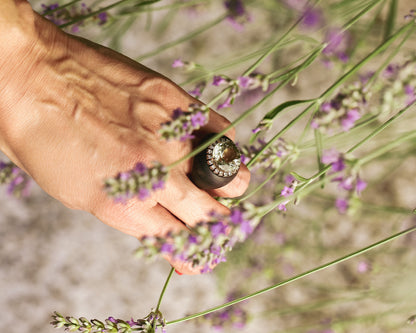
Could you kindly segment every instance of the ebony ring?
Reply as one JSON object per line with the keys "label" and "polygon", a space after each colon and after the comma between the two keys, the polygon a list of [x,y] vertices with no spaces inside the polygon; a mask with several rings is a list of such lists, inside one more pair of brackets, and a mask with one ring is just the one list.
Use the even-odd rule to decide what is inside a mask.
{"label": "ebony ring", "polygon": [[241,154],[239,150],[232,140],[225,136],[223,136],[209,145],[206,149],[195,156],[193,163],[192,171],[190,177],[195,185],[202,189],[213,189],[222,187],[231,182],[237,174],[239,170],[241,162]]}

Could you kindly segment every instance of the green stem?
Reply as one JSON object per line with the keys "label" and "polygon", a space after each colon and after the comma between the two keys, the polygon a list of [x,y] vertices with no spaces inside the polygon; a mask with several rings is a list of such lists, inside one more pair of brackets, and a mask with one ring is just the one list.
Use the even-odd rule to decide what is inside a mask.
{"label": "green stem", "polygon": [[251,166],[261,155],[264,151],[270,147],[273,143],[285,133],[296,123],[308,113],[319,101],[324,99],[331,95],[335,90],[354,74],[366,64],[376,56],[383,51],[396,39],[405,32],[409,29],[414,27],[415,22],[410,22],[397,31],[397,32],[380,45],[363,59],[355,65],[328,88],[315,100],[308,106],[296,117],[290,122],[269,141],[250,161],[247,165],[247,167]]}
{"label": "green stem", "polygon": [[278,49],[281,44],[289,34],[290,32],[296,28],[301,21],[302,21],[303,17],[300,17],[275,43],[258,59],[244,72],[242,76],[246,76],[250,75],[253,71],[257,69],[257,68],[268,56]]}
{"label": "green stem", "polygon": [[400,137],[392,142],[391,142],[368,154],[364,157],[358,160],[356,166],[358,168],[372,160],[377,157],[389,151],[407,141],[411,140],[416,139],[416,131],[412,131],[410,132],[405,134]]}
{"label": "green stem", "polygon": [[[101,13],[109,10],[129,1],[133,1],[131,0],[120,0],[116,2],[105,7],[103,7],[97,10],[90,13],[77,18],[69,22],[63,24],[58,27],[63,28],[64,28],[86,19],[92,17]],[[142,2],[146,2],[147,4],[147,0]]]}
{"label": "green stem", "polygon": [[366,142],[378,134],[390,125],[394,121],[404,114],[409,108],[413,106],[416,102],[413,102],[400,110],[397,114],[393,116],[383,124],[376,129],[363,139],[348,150],[347,153],[350,153],[357,149]]}
{"label": "green stem", "polygon": [[196,318],[214,312],[241,302],[260,295],[281,287],[328,268],[367,252],[375,248],[390,242],[398,238],[408,234],[416,230],[416,226],[407,229],[402,231],[370,245],[361,249],[341,257],[337,259],[312,269],[286,280],[243,297],[234,300],[208,310],[204,311],[191,315],[178,319],[167,322],[167,325],[182,322]]}
{"label": "green stem", "polygon": [[162,290],[159,297],[155,311],[157,313],[159,311],[161,303],[162,300],[168,285],[175,270],[173,267],[172,267],[166,280]]}
{"label": "green stem", "polygon": [[202,26],[188,34],[179,38],[175,40],[162,45],[154,50],[143,54],[136,59],[139,62],[144,60],[145,59],[160,53],[165,50],[184,42],[191,39],[215,26],[221,22],[226,18],[227,14],[224,14],[212,21]]}

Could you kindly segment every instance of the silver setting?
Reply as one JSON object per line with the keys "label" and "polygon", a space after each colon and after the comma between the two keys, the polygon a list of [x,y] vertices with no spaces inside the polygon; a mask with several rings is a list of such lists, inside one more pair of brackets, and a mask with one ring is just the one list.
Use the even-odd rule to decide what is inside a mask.
{"label": "silver setting", "polygon": [[226,137],[222,137],[213,143],[209,145],[206,151],[206,157],[207,163],[211,171],[218,176],[226,178],[233,176],[237,173],[240,167],[241,163],[241,154],[234,142]]}

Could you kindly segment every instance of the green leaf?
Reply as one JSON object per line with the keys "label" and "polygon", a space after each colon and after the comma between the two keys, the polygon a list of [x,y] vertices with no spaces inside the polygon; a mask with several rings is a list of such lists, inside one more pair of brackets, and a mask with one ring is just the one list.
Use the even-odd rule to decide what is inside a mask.
{"label": "green leaf", "polygon": [[387,40],[392,34],[394,30],[395,23],[397,12],[397,0],[391,0],[390,3],[387,19],[385,24],[384,35],[383,40]]}
{"label": "green leaf", "polygon": [[[306,103],[314,101],[313,99],[310,99],[306,100],[293,100],[285,102],[279,105],[267,113],[259,123],[258,127],[263,128],[267,128],[268,130],[271,126],[273,119],[281,112],[287,108],[300,104]],[[261,129],[261,131],[252,135],[250,139],[250,143],[253,143],[258,136],[262,131]]]}
{"label": "green leaf", "polygon": [[300,182],[305,182],[309,181],[309,179],[302,176],[301,176],[295,172],[290,172],[290,173],[294,178]]}

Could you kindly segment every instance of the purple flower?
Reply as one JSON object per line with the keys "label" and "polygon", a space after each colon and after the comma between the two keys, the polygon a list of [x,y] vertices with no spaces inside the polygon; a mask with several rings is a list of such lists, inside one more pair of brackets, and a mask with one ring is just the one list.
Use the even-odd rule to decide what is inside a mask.
{"label": "purple flower", "polygon": [[145,164],[144,164],[140,162],[138,162],[135,166],[134,171],[141,175],[144,175],[147,171],[148,170]]}
{"label": "purple flower", "polygon": [[174,248],[173,244],[167,243],[165,243],[161,246],[160,251],[161,253],[172,254],[174,249]]}
{"label": "purple flower", "polygon": [[222,221],[218,221],[220,222],[213,223],[210,228],[211,233],[214,238],[222,235],[226,235],[227,227]]}
{"label": "purple flower", "polygon": [[327,32],[325,39],[328,45],[326,46],[322,52],[326,55],[332,55],[339,51],[345,41],[345,33],[338,29],[332,29]]}
{"label": "purple flower", "polygon": [[246,11],[242,0],[226,0],[225,2],[224,0],[224,5],[228,11],[228,14],[227,19],[232,25],[236,30],[242,30],[244,22],[250,21],[250,17]]}
{"label": "purple flower", "polygon": [[219,110],[223,108],[227,108],[231,106],[232,104],[232,97],[230,96],[228,96],[225,101],[217,106],[218,111]]}
{"label": "purple flower", "polygon": [[97,15],[97,16],[99,20],[99,25],[104,25],[108,20],[108,16],[107,12],[102,12]]}
{"label": "purple flower", "polygon": [[332,171],[337,172],[339,172],[345,169],[345,165],[344,161],[342,157],[339,157],[339,159],[332,163]]}
{"label": "purple flower", "polygon": [[325,102],[321,104],[320,109],[322,111],[328,113],[332,110],[332,106],[330,102]]}
{"label": "purple flower", "polygon": [[174,139],[179,139],[180,141],[184,141],[195,137],[191,134],[202,126],[203,126],[208,122],[209,114],[210,109],[202,105],[196,104],[191,104],[186,112],[178,108],[173,111],[173,120],[162,124],[159,132],[162,137],[167,140]]}
{"label": "purple flower", "polygon": [[119,173],[119,179],[122,181],[127,181],[131,178],[131,174],[128,172],[123,172]]}
{"label": "purple flower", "polygon": [[121,172],[114,178],[109,178],[105,180],[105,189],[109,196],[113,197],[116,202],[125,203],[130,199],[134,197],[144,200],[149,197],[152,191],[163,189],[168,173],[166,168],[159,163],[155,162],[151,168],[149,168],[141,162],[138,162],[133,169],[125,172]]}
{"label": "purple flower", "polygon": [[194,89],[190,91],[189,90],[189,94],[193,96],[198,98],[202,95],[204,88],[205,90],[206,82],[203,81],[203,82],[198,83]]}
{"label": "purple flower", "polygon": [[313,28],[317,28],[321,25],[322,21],[322,14],[320,10],[316,8],[308,7],[305,11],[303,15],[302,21],[302,25],[306,28],[310,29]]}
{"label": "purple flower", "polygon": [[207,121],[207,119],[203,113],[199,111],[200,112],[194,113],[196,114],[191,115],[191,123],[194,128],[198,128],[203,126],[206,125]]}
{"label": "purple flower", "polygon": [[184,114],[184,111],[182,109],[178,108],[177,108],[173,110],[172,118],[175,120],[176,119],[177,119]]}
{"label": "purple flower", "polygon": [[354,180],[352,176],[348,176],[350,177],[347,177],[336,179],[340,181],[339,185],[340,187],[341,188],[347,191],[351,191],[354,187],[354,183],[353,185]]}
{"label": "purple flower", "polygon": [[388,78],[392,78],[397,74],[399,67],[397,65],[393,64],[389,64],[386,68],[383,73],[384,77]]}
{"label": "purple flower", "polygon": [[367,182],[366,182],[360,178],[357,178],[356,183],[355,189],[358,195],[359,194],[367,187]]}
{"label": "purple flower", "polygon": [[341,123],[342,129],[345,131],[347,131],[351,129],[354,125],[356,120],[360,119],[362,117],[357,109],[352,109],[350,110],[349,110],[344,118],[342,118]]}
{"label": "purple flower", "polygon": [[158,180],[155,180],[157,181],[152,184],[152,189],[153,191],[160,190],[164,189],[165,187],[165,181],[162,179]]}
{"label": "purple flower", "polygon": [[241,224],[244,220],[242,211],[238,209],[233,209],[230,215],[230,219],[232,223],[237,224]]}
{"label": "purple flower", "polygon": [[250,85],[252,81],[252,78],[247,76],[242,76],[237,79],[238,85],[242,88],[249,88]]}
{"label": "purple flower", "polygon": [[416,99],[415,88],[409,84],[406,84],[404,88],[405,93],[407,96],[407,98],[406,105],[410,105],[416,101]]}
{"label": "purple flower", "polygon": [[285,186],[281,192],[281,196],[286,197],[287,197],[293,194],[294,190],[292,187]]}
{"label": "purple flower", "polygon": [[289,185],[290,185],[295,181],[295,177],[291,174],[290,174],[286,176],[285,179],[285,183]]}
{"label": "purple flower", "polygon": [[283,211],[283,212],[287,211],[286,203],[280,203],[277,208],[278,208],[279,211]]}
{"label": "purple flower", "polygon": [[149,189],[145,188],[140,188],[138,192],[138,196],[139,200],[144,201],[142,200],[146,200],[150,195],[150,193]]}
{"label": "purple flower", "polygon": [[245,234],[245,236],[250,235],[253,231],[254,230],[249,221],[245,220],[243,220],[240,224],[240,229],[243,234]]}
{"label": "purple flower", "polygon": [[173,63],[172,62],[172,67],[175,68],[177,68],[184,67],[185,63],[180,59],[175,59]]}
{"label": "purple flower", "polygon": [[110,318],[109,316],[107,320],[115,324],[116,322],[117,324],[117,320],[113,317],[110,316]]}
{"label": "purple flower", "polygon": [[364,261],[360,261],[357,266],[357,271],[360,273],[365,273],[371,270],[371,266],[369,262],[362,260]]}
{"label": "purple flower", "polygon": [[342,156],[336,149],[332,148],[332,149],[324,151],[320,161],[324,164],[331,164],[333,172],[337,172],[341,171],[345,169],[345,165],[344,160]]}
{"label": "purple flower", "polygon": [[[162,251],[169,252],[173,259],[186,262],[190,262],[195,267],[199,267],[201,273],[210,272],[215,265],[226,260],[225,253],[231,250],[236,243],[244,241],[247,237],[254,229],[260,221],[258,217],[254,205],[247,208],[233,208],[230,215],[223,215],[213,212],[208,221],[202,221],[193,226],[191,234],[188,230],[183,230],[176,234],[171,233],[163,237],[143,237],[140,241],[142,245],[136,252],[139,255],[151,258]],[[253,216],[250,219],[246,218],[247,215]]]}
{"label": "purple flower", "polygon": [[342,198],[337,198],[335,202],[335,205],[337,209],[340,214],[345,214],[347,211],[349,205],[347,200]]}
{"label": "purple flower", "polygon": [[226,80],[223,76],[217,75],[213,77],[213,80],[212,85],[217,86],[219,86],[223,84],[228,82],[227,78]]}

